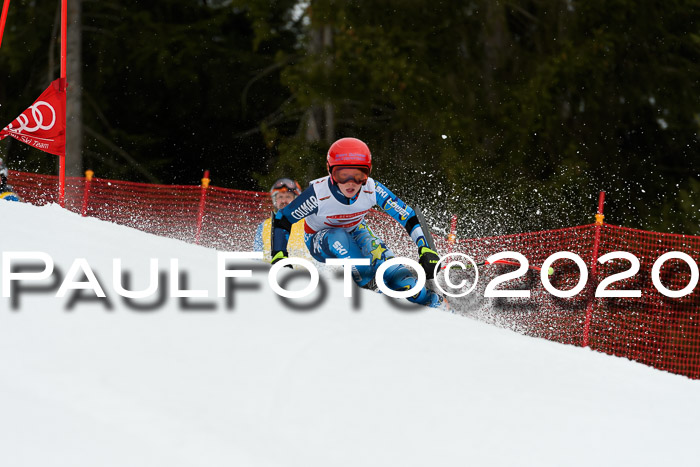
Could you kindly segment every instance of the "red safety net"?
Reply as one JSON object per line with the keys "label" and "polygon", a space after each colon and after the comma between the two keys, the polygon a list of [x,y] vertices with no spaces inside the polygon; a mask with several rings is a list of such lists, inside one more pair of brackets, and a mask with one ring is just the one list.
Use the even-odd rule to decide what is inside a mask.
{"label": "red safety net", "polygon": [[[700,378],[700,287],[695,287],[693,291],[683,297],[673,298],[662,294],[652,282],[652,267],[660,256],[671,251],[683,252],[690,256],[695,264],[700,264],[700,236],[664,234],[606,225],[602,227],[600,255],[613,251],[627,251],[632,253],[640,260],[640,270],[634,276],[611,285],[608,289],[641,289],[641,298],[601,298],[594,300],[595,307],[591,317],[590,347],[611,354],[626,357],[665,370],[686,375],[696,379]],[[681,259],[669,259],[660,267],[659,278],[662,286],[670,290],[682,290],[691,283],[691,266]],[[629,269],[629,261],[618,260],[599,265],[598,280]]]}
{"label": "red safety net", "polygon": [[[496,264],[479,268],[480,275],[477,289],[471,294],[468,302],[462,304],[462,312],[482,320],[529,335],[569,344],[580,345],[582,341],[582,331],[588,303],[586,290],[570,298],[557,298],[543,288],[539,270],[529,269],[524,275],[497,286],[496,290],[530,290],[530,298],[484,297],[485,287],[499,276],[515,271],[519,267],[511,265]],[[491,255],[501,252],[516,252],[525,256],[531,266],[540,266],[551,254],[561,251],[576,253],[589,264],[594,241],[592,226],[579,226],[570,228],[486,238],[459,240],[454,247],[454,251],[466,254],[479,263],[484,261]],[[551,284],[558,290],[568,290],[576,286],[579,278],[578,270],[573,262],[557,261],[554,265],[556,273],[549,277]]]}
{"label": "red safety net", "polygon": [[[478,318],[530,335],[579,346],[586,342],[593,349],[638,361],[654,367],[685,375],[696,379],[700,378],[700,294],[697,286],[685,297],[671,298],[661,293],[652,282],[652,268],[660,256],[673,251],[688,254],[696,265],[700,262],[700,237],[648,232],[610,225],[600,225],[598,258],[608,253],[622,251],[630,253],[639,258],[640,270],[631,277],[611,283],[606,290],[640,290],[639,298],[596,298],[595,293],[601,281],[613,275],[627,271],[631,266],[627,260],[615,259],[597,265],[595,276],[591,276],[593,252],[597,226],[593,224],[570,228],[489,238],[463,240],[456,243],[455,250],[468,254],[478,262],[497,252],[512,251],[522,253],[532,265],[539,266],[551,255],[562,250],[575,253],[586,263],[589,276],[586,287],[572,298],[558,298],[544,289],[539,271],[530,270],[521,278],[510,280],[499,289],[530,289],[531,298],[484,298],[482,293],[472,300],[467,311]],[[691,281],[690,265],[681,259],[669,259],[660,267],[659,278],[662,286],[671,291],[684,289]],[[578,266],[571,260],[558,260],[553,263],[554,274],[548,276],[553,288],[564,291],[572,289],[578,284],[581,274]],[[496,264],[482,269],[483,274],[479,281],[481,292],[494,276],[517,270],[515,266]]]}
{"label": "red safety net", "polygon": [[[545,290],[539,272],[531,269],[525,274],[501,284],[497,289],[528,289],[530,298],[484,298],[484,288],[495,277],[516,270],[516,266],[497,264],[480,268],[479,286],[472,294],[457,301],[456,308],[464,314],[529,335],[573,345],[588,345],[593,349],[613,355],[624,357],[664,370],[700,379],[700,294],[696,286],[684,297],[672,298],[661,293],[653,283],[652,267],[662,254],[673,251],[688,254],[696,265],[700,262],[700,237],[649,232],[608,225],[591,224],[569,228],[496,237],[460,240],[452,243],[442,236],[434,234],[438,250],[465,253],[478,262],[497,252],[512,251],[523,254],[532,266],[539,266],[552,254],[563,251],[575,253],[585,262],[589,277],[584,290],[569,298],[557,297]],[[155,234],[227,251],[251,251],[257,225],[271,213],[269,194],[216,187],[159,185],[100,179],[68,178],[66,189],[66,208],[74,212],[131,227]],[[640,298],[596,298],[594,294],[600,282],[606,278],[629,269],[629,261],[618,259],[597,265],[595,276],[591,275],[595,242],[599,244],[597,257],[616,251],[630,252],[640,260],[640,270],[631,277],[612,283],[607,290],[641,290]],[[39,205],[57,201],[57,177],[10,171],[10,183],[25,201]],[[382,212],[372,211],[368,217],[368,224],[392,249],[397,256],[417,258],[417,251],[404,229]],[[691,282],[691,266],[681,259],[669,259],[660,266],[659,279],[663,287],[673,291],[684,289]],[[554,273],[548,277],[552,287],[563,291],[573,289],[579,283],[580,271],[576,262],[564,259],[553,263]]]}

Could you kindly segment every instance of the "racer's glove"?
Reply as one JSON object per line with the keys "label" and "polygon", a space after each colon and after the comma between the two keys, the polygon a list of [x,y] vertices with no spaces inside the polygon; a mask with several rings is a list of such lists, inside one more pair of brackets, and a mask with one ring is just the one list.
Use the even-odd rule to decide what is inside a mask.
{"label": "racer's glove", "polygon": [[[277,262],[283,259],[287,259],[288,255],[286,250],[281,250],[283,251],[279,251],[273,252],[273,254],[271,264],[274,264],[273,265]],[[286,264],[285,267],[292,268],[292,264]]]}
{"label": "racer's glove", "polygon": [[435,268],[439,261],[439,258],[436,252],[427,247],[423,246],[419,248],[419,263],[423,268],[426,274],[426,279],[429,280],[434,278],[434,274]]}

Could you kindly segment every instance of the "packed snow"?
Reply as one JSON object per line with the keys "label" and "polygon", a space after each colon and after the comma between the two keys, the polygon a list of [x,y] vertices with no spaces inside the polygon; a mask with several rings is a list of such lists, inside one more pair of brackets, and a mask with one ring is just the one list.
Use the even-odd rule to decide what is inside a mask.
{"label": "packed snow", "polygon": [[[324,288],[305,298],[283,301],[268,285],[269,266],[254,260],[230,260],[228,269],[253,269],[252,277],[234,279],[225,298],[217,298],[217,251],[73,214],[53,205],[39,207],[16,203],[0,204],[3,292],[13,296],[0,298],[0,459],[6,466],[149,466],[427,466],[501,465],[505,466],[698,465],[697,441],[700,437],[700,382],[592,351],[524,336],[465,317],[431,309],[398,307],[385,296],[353,287],[353,298],[344,298],[342,274],[322,273]],[[150,258],[157,258],[161,279],[156,295],[128,301],[119,296],[113,283],[113,260],[121,258],[122,270],[130,274],[129,290],[147,289]],[[9,267],[39,266],[28,273],[38,274],[44,263],[38,260],[9,261],[18,252],[43,252],[56,264],[47,280],[8,280]],[[177,259],[179,293],[208,296],[173,299],[168,292],[172,259]],[[305,287],[309,276],[303,272],[285,282],[290,289]],[[96,299],[95,284],[104,290],[106,298]]]}

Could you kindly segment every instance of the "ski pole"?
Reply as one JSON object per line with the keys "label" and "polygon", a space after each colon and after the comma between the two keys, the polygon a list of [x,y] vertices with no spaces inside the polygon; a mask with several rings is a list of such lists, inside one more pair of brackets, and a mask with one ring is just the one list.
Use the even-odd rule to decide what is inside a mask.
{"label": "ski pole", "polygon": [[436,252],[437,252],[432,234],[428,225],[426,222],[424,217],[420,209],[416,206],[414,206],[413,209],[420,226],[422,229],[428,248]]}
{"label": "ski pole", "polygon": [[[424,218],[420,209],[414,205],[413,209],[425,236],[426,242],[431,250],[436,251],[434,240],[431,232]],[[500,264],[520,266],[519,262],[504,260],[497,260],[492,263],[485,261],[477,263],[477,267],[486,266],[484,265]],[[529,268],[537,271],[541,271],[540,267],[530,265]],[[548,275],[551,275],[555,272],[551,266],[548,270]],[[447,267],[442,265],[441,269],[445,269]]]}
{"label": "ski pole", "polygon": [[[475,264],[477,267],[486,266],[496,264],[503,264],[508,265],[519,266],[521,263],[515,261],[503,260],[497,260],[493,262],[489,262],[485,260]],[[540,267],[529,265],[528,268],[537,271],[541,271]],[[554,269],[550,266],[548,270],[548,275],[552,275],[554,273]],[[463,269],[457,266],[454,266],[450,269]],[[472,267],[471,263],[464,266],[468,268]],[[440,268],[442,269],[446,269],[446,264]]]}

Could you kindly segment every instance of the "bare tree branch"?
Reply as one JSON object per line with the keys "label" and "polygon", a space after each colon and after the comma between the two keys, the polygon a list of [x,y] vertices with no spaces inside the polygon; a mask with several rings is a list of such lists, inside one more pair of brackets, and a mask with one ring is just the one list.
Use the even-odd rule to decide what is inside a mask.
{"label": "bare tree branch", "polygon": [[163,182],[147,170],[135,159],[126,151],[116,145],[108,138],[99,133],[88,126],[84,124],[84,131],[114,151],[126,161],[136,170],[153,183],[160,184]]}

